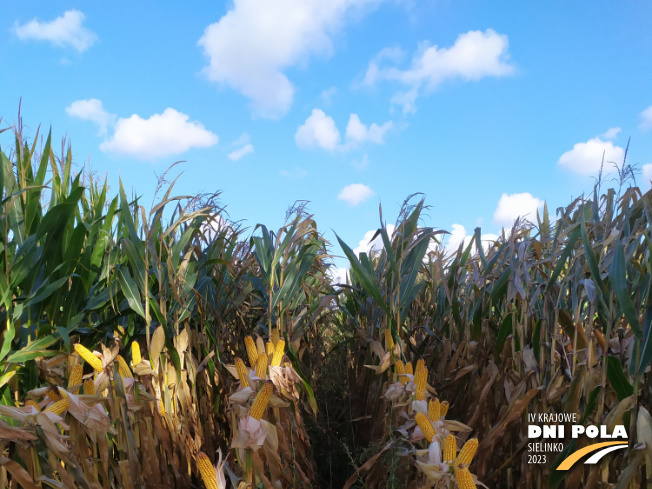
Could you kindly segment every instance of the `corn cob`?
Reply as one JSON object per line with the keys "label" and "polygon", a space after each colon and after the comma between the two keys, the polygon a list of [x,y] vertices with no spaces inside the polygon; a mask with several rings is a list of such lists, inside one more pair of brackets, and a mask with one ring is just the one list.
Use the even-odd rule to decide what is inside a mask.
{"label": "corn cob", "polygon": [[477,487],[473,480],[473,478],[468,468],[455,468],[454,471],[456,481],[459,489],[476,489]]}
{"label": "corn cob", "polygon": [[272,332],[272,340],[271,340],[274,345],[275,349],[279,341],[280,337],[279,330],[276,328],[274,328]]}
{"label": "corn cob", "polygon": [[413,366],[410,361],[405,366],[405,374],[413,375]]}
{"label": "corn cob", "polygon": [[425,391],[427,380],[428,373],[428,369],[424,366],[416,370],[414,378],[415,386],[415,396],[416,400],[423,401],[425,398]]}
{"label": "corn cob", "polygon": [[251,336],[247,336],[245,339],[245,343],[248,356],[249,360],[250,366],[253,370],[257,364],[258,354],[255,342]]}
{"label": "corn cob", "polygon": [[116,359],[118,363],[119,371],[120,375],[124,378],[133,378],[133,375],[128,365],[125,360],[121,355],[117,355]]}
{"label": "corn cob", "polygon": [[393,339],[391,335],[390,329],[386,329],[385,332],[385,351],[389,351],[393,348],[394,344]]}
{"label": "corn cob", "polygon": [[273,356],[273,358],[271,364],[273,366],[280,366],[284,354],[285,346],[285,341],[280,339],[277,343]]}
{"label": "corn cob", "polygon": [[271,361],[273,357],[275,350],[274,344],[271,341],[266,343],[266,354],[268,358],[269,361]]}
{"label": "corn cob", "polygon": [[75,350],[86,362],[90,364],[92,368],[98,372],[102,372],[103,368],[102,361],[89,350],[82,345],[78,343],[74,345]]}
{"label": "corn cob", "polygon": [[258,393],[255,398],[252,406],[248,415],[255,419],[260,420],[266,408],[270,398],[273,391],[273,383],[270,381],[266,381],[261,389]]}
{"label": "corn cob", "polygon": [[420,358],[417,362],[416,365],[415,369],[415,373],[419,371],[420,369],[425,367],[425,360]]}
{"label": "corn cob", "polygon": [[258,358],[255,370],[257,378],[265,379],[268,365],[268,359],[266,354],[262,353]]}
{"label": "corn cob", "polygon": [[46,392],[46,396],[51,400],[55,402],[56,402],[62,399],[61,395],[59,393],[58,389],[55,387],[50,387]]}
{"label": "corn cob", "polygon": [[83,368],[81,364],[76,364],[72,369],[69,377],[68,384],[68,390],[76,395],[79,391],[79,387],[75,388],[72,390],[70,389],[82,383]]}
{"label": "corn cob", "polygon": [[434,428],[428,418],[422,412],[417,412],[415,416],[415,420],[425,437],[428,442],[431,443],[435,434]]}
{"label": "corn cob", "polygon": [[463,446],[453,463],[454,467],[462,466],[466,466],[471,463],[472,459],[476,452],[478,447],[478,439],[474,438],[467,441]]}
{"label": "corn cob", "polygon": [[438,398],[435,398],[435,400],[430,400],[428,406],[428,417],[433,421],[439,421],[440,419],[440,402]]}
{"label": "corn cob", "polygon": [[214,468],[207,455],[200,451],[197,455],[197,465],[203,481],[207,489],[218,489],[216,476]]}
{"label": "corn cob", "polygon": [[446,416],[447,413],[449,409],[449,402],[447,401],[442,401],[440,407],[440,416]]}
{"label": "corn cob", "polygon": [[134,367],[141,362],[142,358],[139,344],[135,341],[133,341],[131,346],[132,358],[133,365]]}
{"label": "corn cob", "polygon": [[49,406],[46,410],[47,412],[51,412],[57,415],[61,415],[68,407],[70,403],[69,399],[63,399],[60,400]]}
{"label": "corn cob", "polygon": [[443,462],[451,466],[456,455],[457,450],[457,446],[455,438],[453,434],[448,434],[446,438],[444,443]]}
{"label": "corn cob", "polygon": [[87,395],[95,395],[95,385],[92,379],[88,379],[84,381],[84,394]]}
{"label": "corn cob", "polygon": [[397,360],[395,363],[395,369],[396,373],[400,375],[405,373],[405,367],[404,363],[400,360]]}
{"label": "corn cob", "polygon": [[243,388],[244,387],[249,387],[249,383],[247,379],[247,370],[245,365],[242,359],[237,356],[234,361],[236,369],[238,374],[238,378]]}
{"label": "corn cob", "polygon": [[258,355],[259,355],[266,352],[265,342],[264,341],[262,337],[258,336],[256,338],[256,344]]}
{"label": "corn cob", "polygon": [[607,353],[607,348],[605,338],[601,331],[597,330],[599,329],[594,329],[593,332],[603,353]]}
{"label": "corn cob", "polygon": [[35,407],[37,411],[40,411],[38,404],[33,399],[29,399],[25,401],[25,406],[31,406]]}

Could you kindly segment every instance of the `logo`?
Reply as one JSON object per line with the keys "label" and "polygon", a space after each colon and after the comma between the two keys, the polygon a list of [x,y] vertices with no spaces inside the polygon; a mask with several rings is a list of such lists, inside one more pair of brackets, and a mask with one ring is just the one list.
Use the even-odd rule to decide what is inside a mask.
{"label": "logo", "polygon": [[607,454],[628,446],[627,434],[624,425],[615,425],[610,433],[608,425],[592,425],[584,426],[578,423],[577,414],[556,413],[552,414],[543,413],[539,414],[530,413],[528,417],[530,423],[544,423],[542,424],[528,424],[528,436],[533,442],[528,443],[528,463],[546,463],[546,452],[561,452],[565,449],[563,441],[568,431],[571,439],[575,440],[583,435],[590,439],[610,439],[615,441],[600,441],[577,450],[566,457],[559,465],[556,470],[568,470],[581,459],[589,454],[593,454],[583,462],[586,464],[596,464]]}

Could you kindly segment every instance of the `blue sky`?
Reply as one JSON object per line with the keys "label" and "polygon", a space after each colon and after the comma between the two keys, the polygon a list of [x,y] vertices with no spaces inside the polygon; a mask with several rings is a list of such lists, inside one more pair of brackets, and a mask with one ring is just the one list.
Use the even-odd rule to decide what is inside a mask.
{"label": "blue sky", "polygon": [[[378,225],[378,203],[382,203],[385,218],[393,222],[402,201],[411,193],[423,192],[430,207],[425,224],[453,231],[452,244],[458,243],[479,224],[489,237],[521,215],[529,215],[546,200],[551,211],[591,188],[602,158],[621,162],[627,141],[631,137],[628,162],[639,166],[638,185],[649,190],[652,168],[652,5],[648,1],[534,2],[330,0],[236,0],[232,2],[193,2],[192,7],[174,2],[4,2],[0,5],[2,85],[0,107],[3,128],[16,122],[20,98],[26,137],[33,137],[39,124],[58,140],[66,135],[78,166],[89,165],[116,189],[119,177],[150,204],[158,175],[175,161],[184,160],[176,194],[220,190],[231,219],[276,228],[282,224],[287,208],[297,200],[307,200],[321,230],[334,242],[333,229],[354,248]],[[0,142],[7,149],[12,142],[5,132]]]}

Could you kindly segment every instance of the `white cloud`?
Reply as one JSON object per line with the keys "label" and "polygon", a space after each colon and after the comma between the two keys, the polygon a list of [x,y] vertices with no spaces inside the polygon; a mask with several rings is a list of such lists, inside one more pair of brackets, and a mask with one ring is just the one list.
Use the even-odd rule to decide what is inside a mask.
{"label": "white cloud", "polygon": [[605,139],[615,139],[622,129],[619,127],[609,128],[605,133],[599,136]]}
{"label": "white cloud", "polygon": [[319,109],[313,109],[312,113],[307,119],[304,124],[299,127],[295,135],[295,141],[299,147],[310,148],[317,146],[328,150],[332,150],[336,148],[340,139],[340,134],[332,118]]}
{"label": "white cloud", "polygon": [[14,30],[19,39],[24,40],[32,40],[47,41],[57,46],[72,46],[76,51],[82,52],[89,48],[97,39],[96,33],[82,26],[85,16],[82,12],[73,9],[65,12],[64,14],[49,22],[44,22],[34,19],[24,24],[14,23]]}
{"label": "white cloud", "polygon": [[239,138],[231,142],[231,146],[242,146],[247,144],[250,143],[251,138],[247,132],[243,132],[239,137]]}
{"label": "white cloud", "polygon": [[143,160],[153,160],[158,158],[181,154],[192,148],[203,148],[212,146],[218,143],[218,136],[204,128],[202,124],[196,121],[189,121],[189,116],[169,107],[161,114],[155,114],[146,120],[135,114],[128,118],[121,118],[117,121],[112,137],[105,141],[99,146],[102,151],[121,153]]}
{"label": "white cloud", "polygon": [[330,105],[334,96],[335,96],[337,92],[337,88],[333,86],[321,92],[319,96],[320,101],[326,106]]}
{"label": "white cloud", "polygon": [[228,158],[233,161],[237,161],[246,155],[255,152],[252,144],[249,143],[244,146],[236,150],[235,150],[228,154]]}
{"label": "white cloud", "polygon": [[296,165],[293,169],[289,170],[281,170],[280,173],[284,177],[297,180],[303,178],[308,175],[308,172],[302,168],[297,166]]}
{"label": "white cloud", "polygon": [[347,278],[350,272],[348,268],[342,268],[330,267],[327,271],[327,275],[330,279],[331,284],[347,284]]}
{"label": "white cloud", "polygon": [[374,194],[373,190],[367,186],[363,184],[357,183],[359,184],[351,184],[346,186],[342,189],[338,195],[338,199],[347,202],[351,206],[357,206],[357,205],[373,196]]}
{"label": "white cloud", "polygon": [[646,109],[642,111],[640,115],[641,117],[641,123],[639,124],[639,128],[644,131],[646,131],[652,128],[652,106],[651,106]]}
{"label": "white cloud", "polygon": [[113,124],[115,122],[116,116],[110,113],[104,109],[102,102],[98,99],[92,98],[94,99],[80,100],[75,101],[65,109],[69,116],[91,121],[97,124],[99,128],[99,134],[102,136],[106,134],[108,126]]}
{"label": "white cloud", "polygon": [[649,187],[652,180],[652,164],[646,164],[642,166],[642,173],[645,187]]}
{"label": "white cloud", "polygon": [[346,129],[346,140],[353,144],[362,143],[367,141],[382,145],[384,143],[383,139],[387,131],[391,129],[393,125],[392,121],[389,121],[380,126],[375,123],[373,123],[368,127],[361,122],[359,116],[356,114],[351,114]]}
{"label": "white cloud", "polygon": [[611,167],[610,162],[622,163],[624,156],[624,149],[609,142],[596,137],[584,142],[575,144],[572,150],[565,152],[558,160],[559,165],[581,175],[590,175],[597,174],[600,170],[604,155],[604,162],[607,167]]}
{"label": "white cloud", "polygon": [[517,218],[522,217],[532,221],[536,219],[536,212],[538,208],[543,207],[544,201],[534,197],[529,193],[507,194],[503,192],[493,216],[494,223],[511,228]]}
{"label": "white cloud", "polygon": [[[379,234],[372,242],[372,239],[378,230],[370,230],[365,233],[363,238],[359,242],[358,246],[352,250],[356,256],[363,252],[368,254],[372,251],[377,252],[384,248],[382,238]],[[391,224],[387,224],[386,228],[390,240],[392,239],[395,229],[395,225]]]}
{"label": "white cloud", "polygon": [[351,163],[353,167],[359,170],[363,170],[367,168],[369,166],[369,162],[368,155],[367,156],[366,152],[360,160],[354,159]]}
{"label": "white cloud", "polygon": [[312,55],[330,56],[333,52],[332,36],[351,12],[361,7],[371,6],[383,0],[334,0],[326,2],[319,0],[277,0],[273,2],[262,0],[234,0],[233,6],[219,21],[208,26],[198,42],[210,62],[204,71],[209,80],[224,84],[240,92],[251,100],[253,108],[259,115],[266,117],[277,117],[286,113],[291,105],[295,88],[283,71],[289,67],[307,63]]}
{"label": "white cloud", "polygon": [[407,91],[395,95],[392,101],[402,105],[405,112],[413,112],[415,99],[420,93],[434,90],[442,83],[448,80],[459,79],[465,81],[476,81],[488,76],[497,77],[512,75],[516,68],[509,62],[508,39],[506,35],[501,35],[490,28],[485,31],[470,31],[459,36],[452,47],[446,48],[431,46],[426,42],[420,43],[416,53],[413,57],[410,68],[403,70],[393,67],[380,66],[379,56],[371,61],[364,78],[364,84],[371,85],[382,80],[396,81],[409,87]]}

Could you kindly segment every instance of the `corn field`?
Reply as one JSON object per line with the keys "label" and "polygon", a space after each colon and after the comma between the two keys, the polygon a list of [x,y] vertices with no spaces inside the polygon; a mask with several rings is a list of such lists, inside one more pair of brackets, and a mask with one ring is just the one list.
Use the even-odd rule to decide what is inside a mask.
{"label": "corn field", "polygon": [[[71,148],[56,154],[49,135],[28,141],[14,128],[15,143],[0,150],[0,312],[3,334],[0,352],[0,487],[17,488],[389,488],[652,488],[652,391],[650,367],[652,360],[652,193],[642,194],[630,178],[604,192],[598,183],[593,192],[552,213],[546,208],[532,222],[518,221],[495,242],[482,244],[479,227],[470,243],[452,252],[441,245],[446,232],[423,226],[426,199],[417,194],[406,199],[391,234],[380,211],[381,250],[357,255],[343,240],[329,244],[304,206],[293,206],[283,227],[245,229],[227,220],[218,195],[174,196],[174,185],[160,181],[156,202],[148,209],[120,185],[116,193],[94,176],[74,171]],[[566,471],[555,470],[568,455],[596,441],[586,436],[563,440],[564,448],[532,464],[528,433],[529,420],[564,413],[575,415],[579,426],[625,426],[628,445],[593,464],[578,463]],[[332,257],[344,254],[351,269],[346,283],[331,284]]]}

